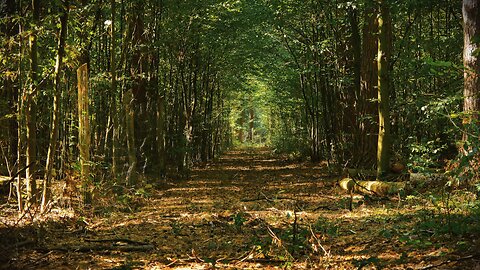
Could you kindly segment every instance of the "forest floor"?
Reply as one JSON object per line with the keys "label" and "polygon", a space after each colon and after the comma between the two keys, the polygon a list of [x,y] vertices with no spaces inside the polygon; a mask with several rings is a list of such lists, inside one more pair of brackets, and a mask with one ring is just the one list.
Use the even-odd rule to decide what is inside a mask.
{"label": "forest floor", "polygon": [[354,197],[353,211],[349,211],[349,196],[336,185],[338,178],[330,175],[325,165],[291,161],[266,149],[245,149],[229,151],[217,161],[194,169],[190,179],[178,181],[171,179],[160,184],[147,185],[120,197],[108,192],[91,211],[75,212],[71,210],[52,208],[49,218],[38,219],[25,217],[19,221],[13,204],[4,204],[0,210],[0,269],[273,269],[450,269],[480,269],[480,213],[475,195],[460,189],[447,196],[441,188],[425,187],[415,194],[378,199],[358,195]]}

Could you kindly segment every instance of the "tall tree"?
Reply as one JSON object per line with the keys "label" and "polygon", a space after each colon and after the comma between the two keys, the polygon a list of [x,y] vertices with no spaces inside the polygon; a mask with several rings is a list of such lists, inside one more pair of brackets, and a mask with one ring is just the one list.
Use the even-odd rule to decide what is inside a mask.
{"label": "tall tree", "polygon": [[391,152],[391,135],[390,110],[391,74],[390,70],[391,60],[392,40],[391,36],[392,32],[389,5],[386,0],[380,0],[380,14],[378,19],[378,23],[380,31],[378,41],[378,53],[377,57],[378,71],[378,103],[379,125],[377,159],[377,178],[380,180],[389,169]]}
{"label": "tall tree", "polygon": [[63,65],[63,60],[65,53],[65,46],[67,34],[67,28],[69,8],[69,1],[66,0],[62,3],[63,7],[63,13],[60,19],[60,29],[56,61],[54,71],[54,79],[53,86],[54,84],[53,98],[52,119],[49,144],[47,156],[44,180],[43,185],[41,207],[41,212],[44,211],[50,196],[50,183],[53,172],[53,166],[58,146],[59,123],[60,111],[60,101],[61,95],[60,84],[61,72]]}
{"label": "tall tree", "polygon": [[82,189],[83,201],[84,205],[89,205],[92,203],[92,199],[90,177],[90,168],[91,164],[90,155],[90,149],[91,137],[89,115],[89,98],[88,83],[89,79],[88,72],[88,65],[85,63],[80,66],[77,70],[78,96],[78,118],[79,116],[78,135],[79,140],[78,143],[80,155]]}
{"label": "tall tree", "polygon": [[35,176],[37,165],[37,125],[36,121],[37,111],[37,94],[40,87],[40,83],[38,79],[39,68],[38,59],[38,46],[37,39],[38,33],[37,33],[40,22],[40,0],[32,0],[31,4],[31,8],[33,15],[33,25],[34,29],[31,29],[30,42],[29,44],[30,48],[30,88],[27,97],[27,102],[25,114],[26,126],[26,160],[27,166],[26,175],[27,203],[29,205],[35,203],[36,199],[35,197],[37,189]]}
{"label": "tall tree", "polygon": [[359,152],[360,160],[358,165],[368,168],[374,166],[376,162],[377,139],[378,129],[376,120],[378,119],[378,110],[376,105],[378,76],[377,62],[376,55],[378,51],[378,31],[377,8],[373,0],[368,0],[364,10],[364,25],[362,31],[363,38],[362,43],[361,63],[360,74],[360,92],[358,104],[359,109],[357,115],[360,134]]}
{"label": "tall tree", "polygon": [[[463,0],[463,7],[464,43],[463,58],[465,70],[464,73],[464,104],[463,109],[466,115],[464,120],[464,124],[478,124],[480,108],[480,61],[479,57],[480,53],[480,0]],[[468,139],[467,132],[464,135],[464,140]]]}

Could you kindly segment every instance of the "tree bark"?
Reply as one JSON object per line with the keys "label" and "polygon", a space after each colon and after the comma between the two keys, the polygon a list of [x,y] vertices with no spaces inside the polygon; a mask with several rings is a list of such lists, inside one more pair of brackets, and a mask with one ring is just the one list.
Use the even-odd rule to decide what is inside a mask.
{"label": "tree bark", "polygon": [[378,42],[378,53],[377,57],[378,71],[378,103],[379,127],[377,157],[377,178],[380,179],[388,172],[391,152],[391,138],[390,131],[391,127],[390,118],[390,93],[391,85],[390,70],[391,42],[391,19],[388,6],[385,0],[380,0],[380,15],[378,20],[380,31]]}
{"label": "tree bark", "polygon": [[480,1],[476,0],[463,0],[464,41],[464,45],[463,58],[465,70],[464,73],[464,104],[463,108],[465,115],[463,122],[466,127],[467,132],[464,132],[463,136],[463,140],[466,141],[469,139],[468,130],[469,130],[468,126],[478,124],[480,107],[480,62],[479,58],[480,50]]}
{"label": "tree bark", "polygon": [[[249,139],[251,143],[254,143],[254,124],[255,116],[253,107],[250,107],[249,110],[249,134],[248,132]],[[250,104],[250,106],[253,106],[253,104]]]}
{"label": "tree bark", "polygon": [[364,12],[364,26],[362,30],[363,41],[362,43],[360,79],[360,91],[359,100],[357,103],[359,116],[357,122],[360,133],[360,140],[358,144],[358,156],[362,158],[356,162],[359,167],[368,168],[374,168],[376,161],[378,134],[378,127],[376,121],[378,118],[378,111],[376,99],[377,97],[377,90],[378,70],[376,56],[378,49],[377,32],[378,32],[377,9],[372,1],[367,1],[367,5]]}
{"label": "tree bark", "polygon": [[53,111],[51,129],[49,146],[48,150],[42,194],[41,208],[41,212],[44,212],[45,208],[50,196],[50,184],[53,172],[53,165],[55,156],[58,146],[59,121],[60,113],[60,100],[61,96],[60,85],[60,77],[63,64],[63,59],[65,52],[65,44],[67,33],[67,27],[69,8],[69,1],[67,0],[63,3],[64,7],[63,15],[60,19],[60,32],[58,44],[58,50],[56,60],[54,76],[54,86],[53,107]]}
{"label": "tree bark", "polygon": [[127,185],[132,186],[136,184],[137,179],[137,175],[136,170],[137,162],[135,142],[135,131],[134,127],[135,121],[134,110],[133,105],[134,107],[134,98],[132,90],[128,90],[124,95],[123,99],[124,105],[127,142],[129,166],[126,179]]}
{"label": "tree bark", "polygon": [[165,136],[165,122],[166,118],[165,99],[165,94],[161,93],[158,97],[157,106],[157,125],[156,129],[157,133],[157,140],[158,162],[158,172],[160,177],[164,179],[166,172],[166,159]]}
{"label": "tree bark", "polygon": [[87,64],[85,63],[77,69],[78,93],[78,108],[79,124],[78,128],[79,134],[79,143],[81,170],[82,191],[83,197],[83,202],[85,206],[91,205],[92,201],[90,173],[90,145],[91,141],[90,134],[89,109],[88,84],[88,71]]}
{"label": "tree bark", "polygon": [[[27,208],[32,204],[36,204],[36,194],[37,190],[35,176],[37,159],[36,112],[37,93],[40,86],[38,80],[39,67],[38,64],[38,49],[36,29],[32,29],[30,37],[30,80],[31,80],[29,92],[27,95],[27,101],[25,114],[26,126],[26,163],[32,165],[27,168],[26,175],[26,183],[27,199],[26,197]],[[32,0],[31,7],[33,14],[33,24],[35,28],[40,22],[40,0]]]}
{"label": "tree bark", "polygon": [[[18,131],[17,139],[18,137],[17,146],[17,166],[19,170],[24,160],[23,158],[23,148],[25,140],[25,133],[23,128],[25,124],[25,107],[24,100],[25,91],[19,88],[17,98],[17,121]],[[22,189],[23,183],[22,174],[19,174],[17,180],[17,189],[18,209],[21,214],[24,210],[23,197],[23,193]],[[23,27],[20,23],[19,27],[20,43],[20,47],[19,54],[22,55],[23,53],[23,45],[24,43],[22,37],[23,31]],[[19,64],[19,77],[22,77],[23,70],[21,64]]]}
{"label": "tree bark", "polygon": [[115,26],[116,4],[116,0],[111,0],[111,36],[110,60],[111,76],[111,99],[110,116],[113,120],[112,143],[112,173],[114,178],[118,177],[119,158],[117,152],[119,147],[118,143],[119,139],[118,130],[118,123],[117,100],[117,81],[116,70],[117,66],[116,61],[116,49]]}

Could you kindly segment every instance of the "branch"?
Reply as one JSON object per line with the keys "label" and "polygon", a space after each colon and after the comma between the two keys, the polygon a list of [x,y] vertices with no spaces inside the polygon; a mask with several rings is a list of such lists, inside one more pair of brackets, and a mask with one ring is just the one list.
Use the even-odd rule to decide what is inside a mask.
{"label": "branch", "polygon": [[84,239],[85,242],[95,242],[99,243],[112,242],[122,242],[134,245],[151,245],[148,243],[144,242],[140,242],[128,239],[122,238],[115,238],[111,239]]}
{"label": "branch", "polygon": [[29,164],[20,170],[7,181],[2,185],[3,188],[7,186],[14,181],[17,176],[18,176],[28,168],[35,163],[33,162]]}
{"label": "branch", "polygon": [[423,270],[437,268],[446,264],[450,264],[449,263],[462,261],[472,259],[479,256],[479,254],[475,255],[471,255],[463,257],[458,258],[456,259],[452,259],[445,261],[442,262],[438,264],[425,266],[425,267],[419,269]]}

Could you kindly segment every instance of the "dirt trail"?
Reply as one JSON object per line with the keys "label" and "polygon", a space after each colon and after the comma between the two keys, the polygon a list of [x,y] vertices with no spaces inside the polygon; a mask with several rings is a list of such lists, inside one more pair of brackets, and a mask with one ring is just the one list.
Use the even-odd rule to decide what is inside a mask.
{"label": "dirt trail", "polygon": [[[202,269],[216,267],[223,269],[265,269],[281,267],[304,268],[355,268],[366,266],[377,268],[388,266],[389,269],[422,265],[426,253],[443,249],[429,249],[422,252],[412,251],[395,237],[383,236],[393,226],[400,234],[403,229],[392,214],[400,205],[394,200],[370,203],[367,208],[363,202],[356,202],[356,208],[353,212],[347,211],[348,197],[335,187],[335,180],[329,178],[324,167],[307,163],[296,163],[274,155],[267,149],[243,149],[229,152],[216,162],[193,170],[190,180],[170,181],[157,187],[137,190],[137,196],[116,198],[118,205],[97,209],[93,217],[58,220],[45,223],[41,229],[31,227],[23,232],[25,237],[33,234],[40,240],[36,243],[9,251],[4,269],[164,269],[168,268],[189,269]],[[409,260],[402,260],[406,255],[410,255]]]}

